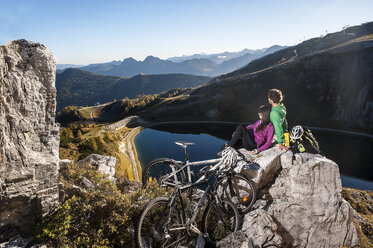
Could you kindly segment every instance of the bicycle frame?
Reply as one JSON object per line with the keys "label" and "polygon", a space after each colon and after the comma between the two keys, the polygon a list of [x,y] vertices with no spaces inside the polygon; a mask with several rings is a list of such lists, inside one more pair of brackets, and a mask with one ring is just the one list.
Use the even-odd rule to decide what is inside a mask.
{"label": "bicycle frame", "polygon": [[[198,161],[193,162],[189,162],[189,159],[184,162],[180,161],[176,161],[177,164],[181,164],[181,167],[178,169],[173,166],[170,164],[172,171],[173,172],[169,174],[162,178],[161,186],[166,184],[169,186],[173,187],[180,184],[180,183],[177,177],[177,173],[187,168],[187,171],[188,183],[192,183],[192,173],[189,167],[201,165],[215,164],[216,165],[212,168],[216,168],[222,160],[222,158],[217,158],[219,159],[213,159]],[[172,177],[173,177],[175,183],[168,182],[167,180],[171,178]]]}
{"label": "bicycle frame", "polygon": [[[171,222],[171,217],[173,213],[177,196],[180,200],[182,212],[182,222],[183,222],[182,226],[173,228],[167,228],[168,231],[190,230],[199,235],[204,235],[197,227],[193,225],[193,223],[197,217],[199,210],[203,205],[207,197],[211,196],[215,199],[218,204],[220,204],[220,200],[215,191],[212,181],[204,176],[202,176],[199,180],[194,183],[189,184],[181,186],[166,182],[167,185],[175,187],[170,197],[171,198],[170,205],[170,212],[169,212],[167,224]],[[201,197],[197,203],[194,207],[192,215],[190,219],[187,219],[184,203],[181,192],[192,187],[196,187],[208,183],[208,185]],[[222,216],[221,210],[219,209],[220,216]],[[213,175],[217,177],[219,175]]]}

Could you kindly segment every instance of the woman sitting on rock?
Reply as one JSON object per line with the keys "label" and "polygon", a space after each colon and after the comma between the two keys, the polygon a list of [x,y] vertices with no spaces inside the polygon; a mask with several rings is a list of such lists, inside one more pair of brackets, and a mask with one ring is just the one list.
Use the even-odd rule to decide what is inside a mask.
{"label": "woman sitting on rock", "polygon": [[[273,125],[270,120],[271,107],[266,105],[262,105],[259,109],[258,113],[260,118],[257,122],[251,125],[245,127],[244,125],[240,124],[237,127],[229,143],[225,144],[224,148],[227,146],[238,148],[243,147],[248,150],[253,154],[256,154],[270,147],[271,146],[274,134],[274,129]],[[242,142],[242,146],[237,147],[240,141]],[[221,151],[216,155],[221,156]]]}

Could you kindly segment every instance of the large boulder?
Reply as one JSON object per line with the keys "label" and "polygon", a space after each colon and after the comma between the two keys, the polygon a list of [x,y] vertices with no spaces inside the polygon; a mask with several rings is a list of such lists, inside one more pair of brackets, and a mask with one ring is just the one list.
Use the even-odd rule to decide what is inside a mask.
{"label": "large boulder", "polygon": [[56,99],[55,78],[55,71],[56,61],[53,55],[44,45],[23,40],[17,40],[0,47],[0,200],[0,241],[5,240],[17,233],[30,234],[37,221],[48,213],[58,205],[58,195],[57,176],[59,164],[59,126],[55,122]]}
{"label": "large boulder", "polygon": [[258,247],[281,247],[283,242],[281,237],[278,231],[280,229],[271,216],[265,210],[261,209],[257,209],[245,215],[244,218],[243,225],[240,231],[235,233],[220,241],[217,244],[218,247],[239,247],[243,248]]}
{"label": "large boulder", "polygon": [[[269,244],[262,242],[271,240],[276,247],[335,247],[352,246],[358,243],[357,233],[353,223],[354,211],[351,207],[342,197],[342,188],[338,164],[320,155],[305,153],[293,155],[292,151],[282,152],[275,147],[264,152],[263,156],[241,157],[238,163],[242,172],[249,176],[253,176],[253,180],[259,185],[258,190],[261,197],[254,206],[253,211],[248,213],[244,218],[243,229],[239,234],[234,234],[219,243],[218,247],[226,247],[227,242],[234,243],[238,241],[250,244],[254,247],[263,247]],[[249,172],[251,167],[255,168],[254,172]]]}
{"label": "large boulder", "polygon": [[238,154],[238,159],[237,166],[235,170],[242,173],[253,180],[255,183],[257,188],[259,189],[266,185],[273,180],[275,176],[277,171],[281,168],[280,157],[285,151],[280,149],[277,144],[276,146],[270,149],[265,150],[257,155],[254,155],[249,151],[245,149],[239,149]]}
{"label": "large boulder", "polygon": [[88,164],[92,166],[98,171],[109,176],[107,177],[114,182],[116,181],[115,175],[115,171],[116,159],[115,157],[106,156],[97,154],[92,154],[90,155],[84,159],[77,162],[77,165],[81,165]]}
{"label": "large boulder", "polygon": [[282,226],[287,236],[292,238],[285,241],[295,246],[306,247],[336,247],[351,246],[358,243],[357,233],[353,224],[354,214],[354,210],[342,197],[342,187],[338,165],[334,162],[320,155],[315,155],[306,153],[295,156],[294,160],[291,152],[287,152],[281,156],[282,171],[276,179],[274,184],[269,188],[269,194],[273,201],[269,206],[268,211]]}

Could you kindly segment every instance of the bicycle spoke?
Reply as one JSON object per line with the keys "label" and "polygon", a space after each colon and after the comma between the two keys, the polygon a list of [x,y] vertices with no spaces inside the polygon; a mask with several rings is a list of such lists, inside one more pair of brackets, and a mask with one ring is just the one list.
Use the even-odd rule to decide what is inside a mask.
{"label": "bicycle spoke", "polygon": [[237,209],[234,204],[230,201],[226,200],[222,200],[222,204],[218,204],[214,202],[207,208],[204,215],[203,224],[204,232],[207,232],[211,240],[216,241],[220,240],[224,238],[230,234],[238,229],[238,219],[239,217]]}
{"label": "bicycle spoke", "polygon": [[216,188],[217,193],[219,194],[221,198],[227,198],[231,199],[233,203],[235,203],[237,207],[241,212],[246,213],[250,210],[251,207],[254,203],[256,199],[256,194],[254,184],[250,180],[239,174],[236,174],[230,177],[225,177],[218,182]]}
{"label": "bicycle spoke", "polygon": [[[157,198],[152,201],[148,203],[141,214],[140,219],[138,226],[136,230],[136,242],[138,242],[140,247],[175,247],[175,243],[176,245],[181,236],[181,231],[167,231],[173,227],[179,227],[181,222],[179,214],[175,211],[170,211],[169,202],[167,198]],[[171,216],[168,215],[171,213]]]}

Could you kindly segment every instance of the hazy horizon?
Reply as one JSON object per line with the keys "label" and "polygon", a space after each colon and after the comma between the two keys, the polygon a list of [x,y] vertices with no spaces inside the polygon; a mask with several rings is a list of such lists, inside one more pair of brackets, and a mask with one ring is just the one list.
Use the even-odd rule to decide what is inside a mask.
{"label": "hazy horizon", "polygon": [[[131,57],[134,59],[138,61],[143,61],[149,56],[157,57],[163,60],[169,60],[170,58],[179,57],[187,57],[197,55],[208,55],[219,54],[228,52],[229,53],[237,53],[242,51],[246,49],[252,50],[256,50],[267,49],[270,47],[265,47],[261,48],[255,49],[246,48],[236,51],[221,51],[213,53],[207,53],[203,52],[191,54],[186,54],[171,56],[166,58],[162,58],[151,54],[148,55],[142,59],[138,59]],[[64,63],[58,63],[57,61],[57,64],[62,64],[79,65],[86,66],[84,65],[95,64],[108,63],[116,61],[120,61],[121,63],[124,59],[131,58],[129,57],[125,57],[125,58],[114,60],[113,58],[113,60],[98,62],[93,62],[86,64],[82,64]],[[278,44],[273,44],[276,45]]]}

